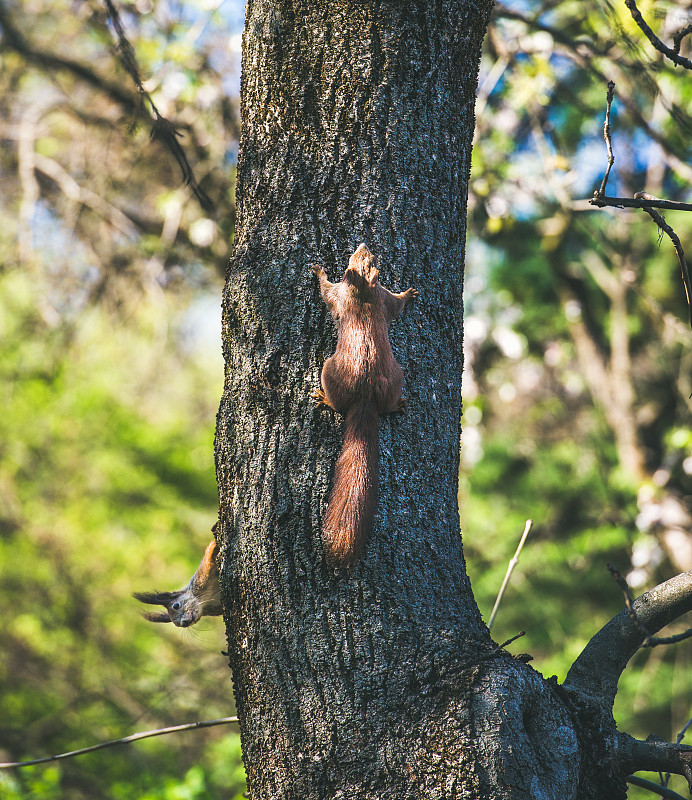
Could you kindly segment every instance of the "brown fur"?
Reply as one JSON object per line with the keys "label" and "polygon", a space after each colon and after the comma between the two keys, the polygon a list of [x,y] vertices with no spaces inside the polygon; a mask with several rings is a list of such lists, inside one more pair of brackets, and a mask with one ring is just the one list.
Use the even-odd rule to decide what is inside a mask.
{"label": "brown fur", "polygon": [[326,360],[321,375],[322,390],[313,393],[319,405],[332,409],[346,416],[343,448],[336,465],[333,485],[323,526],[324,545],[328,561],[346,566],[358,557],[371,530],[377,499],[379,448],[379,415],[403,409],[402,389],[403,373],[391,350],[388,332],[391,321],[399,316],[409,300],[420,295],[413,288],[396,295],[381,286],[373,255],[363,243],[351,257],[341,283],[331,284],[320,266],[312,267],[319,280],[321,294],[334,320],[339,335],[335,354]]}
{"label": "brown fur", "polygon": [[197,623],[201,617],[207,615],[215,616],[223,614],[220,599],[219,573],[216,561],[218,550],[217,542],[213,539],[207,547],[203,558],[198,568],[184,589],[171,592],[150,592],[134,593],[133,597],[143,603],[165,606],[166,612],[147,613],[143,616],[151,622],[171,622],[180,627],[188,627]]}

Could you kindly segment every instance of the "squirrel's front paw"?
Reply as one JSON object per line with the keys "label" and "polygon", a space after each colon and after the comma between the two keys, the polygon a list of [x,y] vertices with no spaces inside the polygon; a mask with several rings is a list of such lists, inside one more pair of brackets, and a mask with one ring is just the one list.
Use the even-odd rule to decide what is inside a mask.
{"label": "squirrel's front paw", "polygon": [[405,291],[404,295],[407,301],[411,299],[416,299],[420,297],[420,292],[416,289],[410,288]]}
{"label": "squirrel's front paw", "polygon": [[334,410],[331,404],[322,389],[318,389],[310,394],[311,397],[316,400],[316,405],[318,409],[327,408]]}
{"label": "squirrel's front paw", "polygon": [[320,275],[325,275],[323,268],[318,264],[313,264],[311,268],[312,268],[313,273],[318,277],[322,276]]}

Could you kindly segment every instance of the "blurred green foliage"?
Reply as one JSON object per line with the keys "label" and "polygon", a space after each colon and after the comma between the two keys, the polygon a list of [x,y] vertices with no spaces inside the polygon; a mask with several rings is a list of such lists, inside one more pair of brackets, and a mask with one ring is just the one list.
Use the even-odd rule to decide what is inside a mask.
{"label": "blurred green foliage", "polygon": [[[233,234],[240,4],[210,0],[135,0],[118,4],[148,92],[182,133],[181,143],[216,210],[205,213],[180,181],[178,165],[151,132],[131,82],[118,61],[101,2],[0,1],[4,46],[0,52],[0,418],[0,596],[7,615],[0,632],[0,760],[27,759],[73,749],[140,730],[234,713],[220,620],[210,619],[187,631],[143,622],[131,591],[182,587],[198,563],[216,515],[212,427],[222,384],[218,323],[221,282]],[[602,130],[607,78],[617,82],[612,122],[616,163],[608,193],[648,192],[671,199],[689,199],[692,159],[689,76],[666,65],[645,43],[624,8],[595,0],[530,1],[498,7],[484,46],[471,183],[465,300],[466,362],[460,491],[465,551],[476,597],[487,618],[527,517],[535,521],[492,632],[499,642],[524,629],[528,634],[510,647],[532,652],[537,669],[561,679],[590,636],[623,606],[622,595],[604,568],[608,560],[628,574],[636,594],[690,566],[692,342],[675,253],[642,211],[596,211],[585,201],[599,184],[606,161]],[[0,774],[0,798],[239,798],[244,786],[238,735],[225,727],[164,737],[55,764]],[[640,652],[622,678],[615,714],[621,727],[634,735],[673,738],[691,714],[692,681],[689,644]],[[656,30],[669,38],[677,17],[675,4],[639,4]],[[685,245],[692,240],[690,215],[666,214]]]}
{"label": "blurred green foliage", "polygon": [[[131,594],[134,589],[175,588],[186,583],[202,553],[217,513],[213,462],[213,419],[222,379],[220,360],[184,350],[185,304],[169,296],[165,305],[145,300],[132,306],[127,320],[120,320],[94,306],[67,329],[48,326],[39,314],[40,293],[28,275],[15,271],[0,275],[0,527],[0,582],[8,614],[0,632],[0,684],[3,688],[2,754],[15,760],[74,749],[139,730],[234,713],[221,621],[210,619],[190,631],[145,623]],[[132,797],[163,798],[228,797],[229,787],[243,788],[237,734],[225,728],[206,733],[182,733],[160,741],[91,754],[56,766],[28,768],[0,786],[11,797]],[[165,326],[166,342],[155,340]]]}
{"label": "blurred green foliage", "polygon": [[[500,642],[525,629],[527,635],[510,646],[514,652],[530,651],[537,669],[561,680],[589,638],[623,607],[623,595],[606,570],[609,561],[629,576],[633,596],[692,566],[692,476],[691,439],[692,341],[679,265],[671,244],[642,211],[596,210],[586,201],[598,187],[607,163],[603,128],[607,80],[616,84],[611,125],[615,162],[607,194],[626,196],[644,190],[660,197],[688,201],[692,184],[688,74],[667,64],[646,44],[625,6],[588,2],[500,4],[486,41],[481,76],[470,194],[465,303],[466,351],[460,497],[465,552],[476,597],[486,620],[528,517],[534,524],[494,624],[493,637]],[[692,714],[690,642],[675,647],[641,651],[623,675],[614,713],[622,729],[642,739],[652,733],[672,741]],[[668,42],[682,15],[675,4],[639,5],[656,31]],[[692,216],[669,211],[665,217],[688,247],[692,239]],[[674,777],[670,786],[684,792],[684,782]],[[648,793],[631,788],[630,797],[643,799]],[[671,627],[678,633],[687,627],[684,618]]]}
{"label": "blurred green foliage", "polygon": [[[160,108],[176,125],[198,179],[215,201],[214,213],[204,212],[183,185],[174,159],[150,134],[133,85],[119,64],[101,3],[35,2],[1,4],[3,47],[0,51],[0,174],[3,184],[0,208],[0,593],[6,613],[0,632],[0,760],[26,760],[84,747],[138,731],[234,714],[222,620],[210,618],[187,631],[143,621],[133,590],[175,589],[187,583],[208,542],[217,511],[213,448],[214,421],[224,375],[220,350],[220,292],[232,234],[237,50],[230,42],[231,20],[209,2],[119,4],[148,88]],[[0,798],[148,798],[164,800],[240,797],[245,787],[238,732],[231,726],[171,735],[52,764],[0,773]]]}

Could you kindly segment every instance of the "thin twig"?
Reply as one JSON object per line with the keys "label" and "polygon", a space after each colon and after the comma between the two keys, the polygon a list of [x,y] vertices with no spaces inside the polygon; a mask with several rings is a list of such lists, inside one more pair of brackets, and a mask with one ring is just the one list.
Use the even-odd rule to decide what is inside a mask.
{"label": "thin twig", "polygon": [[600,207],[610,206],[617,207],[630,207],[642,209],[655,221],[661,231],[665,232],[672,242],[680,263],[683,283],[685,291],[690,321],[690,327],[692,327],[692,285],[682,246],[679,238],[671,227],[665,222],[665,218],[654,209],[658,208],[676,210],[692,211],[692,204],[662,200],[644,192],[639,192],[635,194],[633,199],[625,198],[609,197],[605,195],[606,187],[611,168],[614,162],[611,136],[610,117],[615,85],[613,81],[609,81],[608,85],[606,114],[604,126],[604,135],[608,156],[607,165],[601,185],[590,201],[591,204]]}
{"label": "thin twig", "polygon": [[618,583],[623,593],[627,611],[630,618],[645,638],[642,647],[653,647],[661,645],[674,644],[692,637],[692,628],[691,628],[680,634],[668,637],[654,637],[649,631],[641,622],[633,606],[628,584],[613,565],[607,563],[607,567],[615,581]]}
{"label": "thin twig", "polygon": [[504,649],[510,644],[520,638],[526,635],[526,631],[520,631],[519,633],[508,639],[499,645],[500,649]]}
{"label": "thin twig", "polygon": [[74,757],[113,746],[134,742],[143,739],[176,732],[225,725],[239,722],[237,715],[213,720],[202,721],[136,733],[126,737],[101,743],[88,747],[56,755],[44,757],[28,761],[0,763],[0,769],[26,767]]}
{"label": "thin twig", "polygon": [[683,796],[667,788],[648,780],[630,774],[626,779],[627,783],[649,791],[669,800],[686,800]]}
{"label": "thin twig", "polygon": [[682,66],[687,69],[692,70],[692,61],[682,56],[677,52],[666,45],[654,34],[652,30],[643,18],[636,5],[635,0],[625,0],[625,4],[629,9],[633,19],[656,50],[664,55],[671,60],[674,64]]}
{"label": "thin twig", "polygon": [[[692,285],[690,282],[690,276],[683,249],[679,238],[674,231],[665,221],[662,215],[653,209],[645,207],[644,210],[656,223],[660,229],[668,235],[672,242],[679,260],[681,266],[682,278],[686,296],[690,318],[690,324],[692,328]],[[641,199],[650,201],[658,199],[643,192],[635,193],[635,199]]]}
{"label": "thin twig", "polygon": [[514,555],[510,561],[504,578],[489,619],[487,627],[490,631],[496,615],[512,573],[518,562],[519,555],[526,540],[532,524],[532,520],[526,520],[525,528],[516,551]]}
{"label": "thin twig", "polygon": [[682,39],[686,36],[692,33],[692,22],[677,32],[673,37],[674,45],[673,49],[677,56],[679,54],[681,47]]}
{"label": "thin twig", "polygon": [[681,730],[676,737],[676,744],[680,744],[685,735],[685,734],[692,723],[692,719],[691,717]]}
{"label": "thin twig", "polygon": [[[692,723],[692,718],[690,718],[677,735],[675,744],[677,745],[681,744],[686,732]],[[667,772],[665,776],[662,780],[662,786],[667,787],[671,776],[671,772]]]}
{"label": "thin twig", "polygon": [[634,199],[602,196],[596,191],[593,198],[589,201],[591,205],[602,207],[608,206],[638,208],[644,210],[656,223],[660,229],[668,235],[672,242],[680,263],[683,284],[685,291],[690,318],[690,324],[692,328],[692,284],[683,249],[679,238],[670,225],[666,224],[665,218],[654,209],[658,208],[688,211],[692,211],[692,204],[663,200],[654,197],[644,192],[639,192],[634,195]]}
{"label": "thin twig", "polygon": [[134,50],[125,33],[119,13],[112,0],[104,0],[107,16],[113,26],[117,40],[117,51],[123,67],[127,71],[134,83],[141,97],[149,106],[153,115],[153,121],[152,138],[160,139],[174,156],[181,169],[184,181],[189,186],[205,211],[211,212],[214,206],[210,198],[200,186],[197,181],[183,149],[177,139],[183,135],[169,120],[160,113],[151,96],[144,87],[140,75],[139,68]]}
{"label": "thin twig", "polygon": [[600,188],[595,196],[601,197],[605,196],[606,187],[610,172],[615,159],[612,148],[610,121],[611,110],[614,93],[615,83],[611,80],[608,84],[608,89],[606,98],[607,102],[606,115],[604,125],[604,140],[606,144],[608,156],[608,161],[607,166]]}

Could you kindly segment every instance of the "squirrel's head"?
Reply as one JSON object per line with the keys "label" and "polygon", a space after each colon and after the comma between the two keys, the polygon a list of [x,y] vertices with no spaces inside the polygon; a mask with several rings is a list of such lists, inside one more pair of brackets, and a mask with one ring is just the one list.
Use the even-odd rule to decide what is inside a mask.
{"label": "squirrel's head", "polygon": [[188,627],[197,623],[203,614],[202,603],[186,589],[172,592],[149,592],[133,593],[133,597],[143,603],[163,606],[167,612],[143,613],[144,618],[152,622],[163,623],[173,622],[177,627]]}
{"label": "squirrel's head", "polygon": [[376,258],[369,250],[365,244],[361,244],[352,255],[349,260],[348,266],[344,274],[343,281],[350,285],[358,294],[374,290],[377,285],[379,278],[379,272],[376,267]]}

